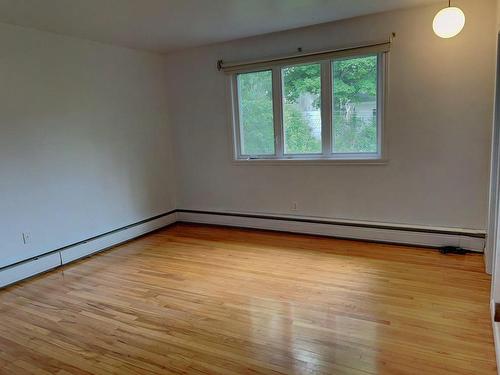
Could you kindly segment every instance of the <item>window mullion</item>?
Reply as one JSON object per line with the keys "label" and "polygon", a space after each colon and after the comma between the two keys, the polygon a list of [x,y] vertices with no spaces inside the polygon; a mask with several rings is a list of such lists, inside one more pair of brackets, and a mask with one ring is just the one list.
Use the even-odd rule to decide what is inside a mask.
{"label": "window mullion", "polygon": [[331,62],[327,61],[321,64],[321,102],[322,144],[322,154],[326,156],[330,156],[332,152],[332,85]]}

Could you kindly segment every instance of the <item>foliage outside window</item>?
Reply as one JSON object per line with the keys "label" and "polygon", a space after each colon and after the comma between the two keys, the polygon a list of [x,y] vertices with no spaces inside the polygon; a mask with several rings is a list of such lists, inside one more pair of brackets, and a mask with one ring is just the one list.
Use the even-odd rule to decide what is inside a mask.
{"label": "foliage outside window", "polygon": [[272,71],[265,71],[238,75],[238,86],[240,102],[239,110],[240,114],[240,129],[242,138],[241,145],[242,154],[251,155],[271,155],[275,153],[274,144],[274,126],[273,113],[272,90]]}
{"label": "foliage outside window", "polygon": [[237,101],[238,114],[236,123],[237,129],[237,155],[239,159],[380,159],[381,99],[381,74],[382,54],[365,55],[304,64],[278,67],[256,72],[241,73],[236,75]]}
{"label": "foliage outside window", "polygon": [[309,64],[287,67],[282,69],[283,89],[283,120],[285,145],[284,150],[284,154],[321,153],[321,64]]}
{"label": "foliage outside window", "polygon": [[378,59],[376,55],[367,57],[353,58],[334,61],[332,65],[333,73],[333,153],[377,153],[377,115]]}

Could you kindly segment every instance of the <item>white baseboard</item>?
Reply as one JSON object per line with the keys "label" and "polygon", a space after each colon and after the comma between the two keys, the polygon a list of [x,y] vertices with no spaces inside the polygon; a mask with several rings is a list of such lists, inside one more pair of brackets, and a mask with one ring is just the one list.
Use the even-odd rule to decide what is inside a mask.
{"label": "white baseboard", "polygon": [[381,223],[349,222],[329,221],[323,218],[307,218],[266,216],[251,214],[220,212],[208,212],[185,210],[177,210],[178,221],[250,228],[308,234],[321,235],[341,238],[413,245],[434,247],[451,246],[459,247],[476,252],[484,252],[485,240],[480,231],[468,231],[463,229],[447,228],[438,228],[417,226],[413,227]]}
{"label": "white baseboard", "polygon": [[60,249],[52,252],[11,266],[5,267],[0,270],[0,288],[20,281],[79,259],[107,249],[111,247],[135,238],[166,226],[177,222],[177,213],[173,212],[166,215],[125,227],[77,244]]}

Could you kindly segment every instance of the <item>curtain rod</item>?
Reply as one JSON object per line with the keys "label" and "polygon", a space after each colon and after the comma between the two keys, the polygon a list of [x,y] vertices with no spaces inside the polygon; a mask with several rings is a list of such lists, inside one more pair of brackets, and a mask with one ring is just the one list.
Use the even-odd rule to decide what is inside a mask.
{"label": "curtain rod", "polygon": [[[392,32],[388,40],[375,42],[353,46],[334,49],[320,51],[307,53],[300,53],[292,55],[256,60],[231,63],[225,63],[222,59],[217,61],[217,70],[222,71],[228,69],[234,70],[242,67],[263,64],[275,64],[281,62],[295,59],[319,57],[325,55],[331,54],[351,51],[366,48],[383,46],[391,43],[396,36],[396,33]],[[302,48],[298,47],[298,52],[302,52]]]}

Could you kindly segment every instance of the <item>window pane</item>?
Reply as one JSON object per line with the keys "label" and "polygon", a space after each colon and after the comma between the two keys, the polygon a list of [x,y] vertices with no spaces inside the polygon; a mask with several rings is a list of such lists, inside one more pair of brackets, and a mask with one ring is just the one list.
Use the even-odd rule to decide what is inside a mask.
{"label": "window pane", "polygon": [[376,153],[378,148],[377,105],[377,94],[378,56],[372,56],[351,58],[333,61],[333,146],[333,153]]}
{"label": "window pane", "polygon": [[285,154],[317,153],[321,153],[321,64],[309,64],[288,67],[282,69],[283,89],[283,123],[285,136],[284,149]]}
{"label": "window pane", "polygon": [[263,71],[259,72],[241,74],[237,75],[239,106],[241,147],[241,153],[244,155],[272,155],[275,153],[274,132],[273,112],[272,89],[272,71]]}

